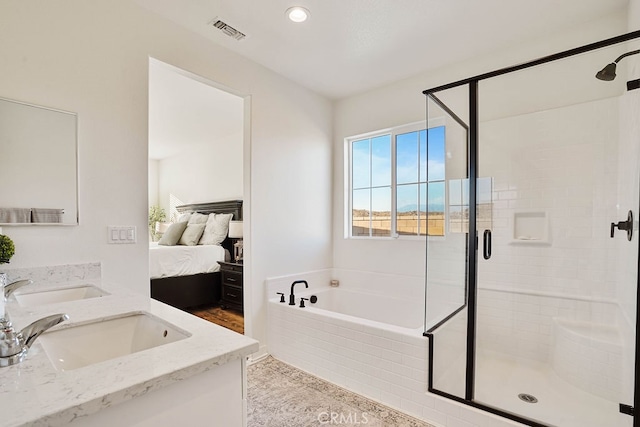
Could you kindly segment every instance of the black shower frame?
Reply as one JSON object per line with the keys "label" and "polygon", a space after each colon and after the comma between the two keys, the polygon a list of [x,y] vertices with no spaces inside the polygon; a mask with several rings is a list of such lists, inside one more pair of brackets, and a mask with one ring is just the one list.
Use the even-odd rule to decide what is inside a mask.
{"label": "black shower frame", "polygon": [[[536,59],[528,62],[500,69],[425,90],[422,93],[442,107],[442,102],[436,97],[435,93],[469,84],[468,168],[469,178],[469,229],[467,247],[476,249],[467,251],[467,273],[465,303],[459,308],[424,334],[429,338],[428,355],[429,359],[428,374],[428,391],[433,393],[488,412],[534,427],[550,427],[544,424],[474,401],[476,321],[477,271],[477,255],[478,241],[476,226],[476,194],[475,190],[477,175],[478,159],[477,155],[478,143],[478,85],[480,81],[578,55],[628,41],[640,38],[639,30]],[[434,388],[433,381],[434,332],[450,319],[461,311],[466,306],[468,310],[467,316],[466,365],[465,399]],[[636,276],[636,317],[635,366],[639,367],[640,361],[639,347],[640,343],[640,239],[638,239],[638,254]],[[634,374],[633,427],[640,427],[640,421],[635,412],[635,408],[640,408],[640,377],[637,370]],[[446,110],[456,117],[445,105]]]}

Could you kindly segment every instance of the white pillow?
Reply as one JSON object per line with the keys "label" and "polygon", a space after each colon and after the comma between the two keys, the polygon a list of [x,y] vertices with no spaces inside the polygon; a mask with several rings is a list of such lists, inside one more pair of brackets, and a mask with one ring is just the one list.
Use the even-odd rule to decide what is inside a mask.
{"label": "white pillow", "polygon": [[192,213],[188,212],[190,213],[184,213],[179,216],[177,222],[188,222],[192,214]]}
{"label": "white pillow", "polygon": [[199,241],[203,233],[205,226],[204,222],[200,224],[188,224],[178,242],[179,245],[183,245],[192,246],[196,245]]}
{"label": "white pillow", "polygon": [[170,225],[161,238],[158,243],[158,245],[169,246],[173,246],[177,244],[187,226],[187,222],[179,222]]}
{"label": "white pillow", "polygon": [[204,232],[200,240],[199,245],[219,245],[224,241],[228,234],[229,222],[233,216],[233,214],[225,214],[213,213],[209,215]]}
{"label": "white pillow", "polygon": [[188,225],[195,224],[204,224],[207,222],[209,215],[205,214],[197,213],[197,212],[192,214],[188,221]]}

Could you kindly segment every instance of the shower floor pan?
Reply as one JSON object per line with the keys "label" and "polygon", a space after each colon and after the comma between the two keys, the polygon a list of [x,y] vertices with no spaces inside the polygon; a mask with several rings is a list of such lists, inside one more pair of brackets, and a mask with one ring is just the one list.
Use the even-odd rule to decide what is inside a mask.
{"label": "shower floor pan", "polygon": [[[618,402],[609,401],[584,391],[570,384],[557,376],[549,364],[518,358],[481,349],[478,353],[476,368],[477,373],[475,394],[477,402],[546,424],[561,427],[576,427],[631,426],[631,417],[619,413]],[[455,372],[448,372],[442,379],[442,384],[446,385],[448,381],[454,381],[459,385],[460,375]],[[519,397],[523,394],[533,396],[538,401],[533,403]]]}

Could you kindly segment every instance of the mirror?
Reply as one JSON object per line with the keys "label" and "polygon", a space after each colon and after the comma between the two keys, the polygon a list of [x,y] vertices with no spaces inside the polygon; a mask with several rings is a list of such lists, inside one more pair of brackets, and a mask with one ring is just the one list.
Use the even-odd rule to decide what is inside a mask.
{"label": "mirror", "polygon": [[0,98],[0,224],[5,225],[53,225],[78,225],[77,155],[77,114],[28,104],[21,102]]}

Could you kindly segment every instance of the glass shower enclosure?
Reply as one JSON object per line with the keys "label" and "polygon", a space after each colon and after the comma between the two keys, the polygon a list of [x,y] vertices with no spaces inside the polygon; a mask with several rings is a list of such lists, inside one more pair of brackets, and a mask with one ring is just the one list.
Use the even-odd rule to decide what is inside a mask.
{"label": "glass shower enclosure", "polygon": [[636,377],[638,274],[638,220],[640,199],[640,30],[597,43],[425,91],[427,99],[427,120],[445,121],[446,165],[445,235],[427,238],[425,333],[429,338],[429,391],[532,426],[591,427],[614,426],[637,427],[633,413],[638,403]]}

